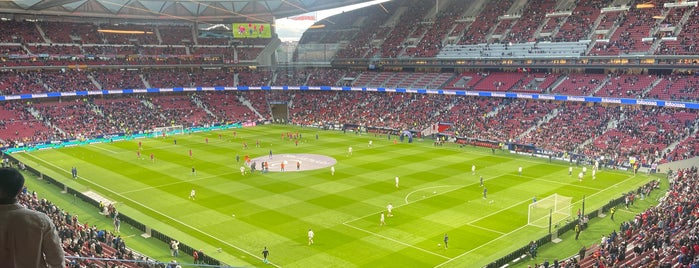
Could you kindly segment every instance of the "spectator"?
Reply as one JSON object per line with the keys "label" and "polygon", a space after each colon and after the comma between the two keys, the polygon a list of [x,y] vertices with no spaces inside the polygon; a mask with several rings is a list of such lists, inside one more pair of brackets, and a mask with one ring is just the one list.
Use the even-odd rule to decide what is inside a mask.
{"label": "spectator", "polygon": [[18,268],[31,267],[43,267],[58,268],[65,267],[65,256],[54,224],[46,214],[28,209],[18,204],[18,197],[24,185],[24,178],[17,170],[10,168],[1,168],[0,173],[0,233],[4,234],[0,238],[0,267],[14,267]]}
{"label": "spectator", "polygon": [[171,240],[170,245],[171,252],[171,256],[178,257],[179,255],[179,241],[175,240]]}
{"label": "spectator", "polygon": [[200,264],[204,264],[205,262],[204,260],[205,256],[203,250],[204,249],[200,249],[197,253],[197,254],[199,261],[198,263]]}

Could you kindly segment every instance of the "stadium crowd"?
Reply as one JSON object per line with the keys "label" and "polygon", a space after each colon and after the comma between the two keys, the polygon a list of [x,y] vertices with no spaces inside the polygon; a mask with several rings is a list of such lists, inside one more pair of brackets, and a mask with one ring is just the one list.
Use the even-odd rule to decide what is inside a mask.
{"label": "stadium crowd", "polygon": [[[561,155],[569,153],[608,158],[616,166],[635,156],[644,165],[689,158],[699,155],[699,114],[689,110],[491,98],[372,92],[274,91],[207,92],[153,95],[88,96],[72,98],[4,101],[0,107],[0,142],[5,146],[148,131],[156,127],[171,125],[196,126],[226,122],[269,121],[277,117],[269,103],[289,104],[289,121],[298,125],[321,126],[332,124],[348,124],[419,132],[440,121],[453,124],[448,132],[460,137],[531,145]],[[0,50],[3,67],[69,66],[62,69],[7,71],[0,72],[0,95],[161,87],[305,85],[338,85],[417,88],[441,88],[506,92],[530,92],[585,96],[699,101],[699,77],[695,74],[563,74],[516,72],[502,72],[419,74],[331,69],[270,70],[266,69],[203,69],[207,65],[256,60],[270,41],[266,39],[246,40],[234,44],[231,39],[200,35],[196,27],[147,24],[94,24],[90,23],[2,20],[0,28]],[[515,0],[496,0],[475,11],[451,0],[445,8],[435,8],[431,1],[413,0],[384,2],[383,9],[361,9],[338,16],[327,28],[306,31],[300,44],[325,44],[348,43],[337,51],[334,58],[409,58],[436,57],[445,44],[484,45],[475,49],[480,56],[515,55],[511,52],[494,51],[495,43],[509,50],[513,43],[600,41],[587,44],[585,56],[628,54],[696,55],[699,17],[696,7],[665,7],[657,0],[642,2],[653,4],[651,10],[633,6],[643,1],[630,1],[628,9],[601,12],[615,0],[571,1],[570,14],[557,10],[556,1],[537,0],[520,7]],[[671,191],[661,204],[638,215],[634,221],[621,224],[619,233],[614,232],[592,250],[592,256],[579,260],[582,265],[632,267],[670,264],[679,267],[696,266],[697,240],[697,169],[675,172]],[[113,233],[86,225],[47,201],[26,192],[22,196],[23,205],[50,214],[59,229],[67,251],[74,255],[134,259],[135,257]],[[191,64],[197,67],[186,69],[93,68],[108,66],[149,66]],[[138,30],[148,33],[135,37],[101,32],[97,29]],[[75,260],[70,267],[101,266],[110,264]]]}
{"label": "stadium crowd", "polygon": [[[67,259],[66,268],[83,268],[112,267],[125,268],[150,267],[166,267],[127,248],[119,233],[80,222],[78,216],[58,207],[50,201],[38,197],[36,192],[31,192],[25,187],[19,197],[19,204],[29,209],[44,213],[49,216],[55,225]],[[119,212],[114,211],[106,216],[111,217],[116,221]],[[122,260],[140,260],[140,265],[134,262],[126,262]]]}
{"label": "stadium crowd", "polygon": [[[169,125],[198,126],[230,122],[269,120],[280,116],[273,114],[270,103],[289,104],[288,119],[293,124],[320,126],[330,124],[348,124],[419,132],[438,122],[447,122],[454,125],[447,131],[459,137],[531,145],[558,154],[580,154],[596,157],[605,156],[617,165],[633,155],[645,164],[665,162],[698,154],[692,138],[697,129],[698,115],[693,111],[638,106],[634,107],[580,104],[542,101],[458,96],[371,92],[297,91],[254,91],[177,93],[157,95],[117,95],[105,97],[63,98],[56,103],[53,99],[39,99],[33,102],[7,101],[0,109],[0,126],[6,130],[0,136],[4,144],[33,143],[43,141],[93,137],[119,133],[138,133]],[[693,75],[672,74],[667,76],[570,74],[561,76],[516,73],[515,79],[505,73],[466,73],[443,80],[443,74],[425,74],[414,76],[409,73],[371,72],[349,72],[336,69],[304,69],[280,72],[262,70],[229,74],[227,70],[193,70],[183,73],[173,70],[68,72],[78,74],[67,76],[60,72],[13,72],[0,74],[0,90],[11,94],[18,93],[76,90],[61,85],[110,89],[125,88],[213,86],[234,83],[249,85],[266,85],[284,81],[299,84],[332,85],[351,81],[358,84],[392,87],[437,83],[456,89],[461,87],[485,90],[499,90],[496,85],[508,85],[502,90],[515,91],[540,79],[538,85],[550,85],[542,91],[571,95],[616,96],[616,92],[633,92],[622,94],[634,96],[649,95],[680,96],[674,93],[683,92],[683,100],[691,93],[693,99],[699,97],[694,89],[697,78]]]}

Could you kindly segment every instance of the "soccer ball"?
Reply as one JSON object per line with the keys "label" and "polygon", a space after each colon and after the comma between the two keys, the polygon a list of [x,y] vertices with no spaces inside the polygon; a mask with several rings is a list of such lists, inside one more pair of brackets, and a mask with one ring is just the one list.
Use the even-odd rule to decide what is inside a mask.
{"label": "soccer ball", "polygon": [[437,192],[438,191],[433,191],[433,194],[436,194]]}
{"label": "soccer ball", "polygon": [[232,214],[232,217],[235,217],[235,214]]}
{"label": "soccer ball", "polygon": [[439,247],[441,247],[441,244],[439,243],[436,245]]}

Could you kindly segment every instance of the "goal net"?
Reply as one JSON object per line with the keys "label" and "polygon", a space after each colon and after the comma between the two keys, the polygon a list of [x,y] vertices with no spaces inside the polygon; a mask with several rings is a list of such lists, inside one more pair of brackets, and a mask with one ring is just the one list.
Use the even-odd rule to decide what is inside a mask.
{"label": "goal net", "polygon": [[549,214],[551,217],[551,224],[554,225],[565,220],[571,216],[572,205],[572,197],[568,197],[556,194],[552,195],[537,201],[530,204],[528,210],[528,224],[534,226],[544,228],[548,227],[549,223]]}
{"label": "goal net", "polygon": [[184,127],[181,125],[172,125],[174,126],[161,127],[157,127],[153,129],[153,136],[155,137],[159,137],[178,134],[184,134]]}

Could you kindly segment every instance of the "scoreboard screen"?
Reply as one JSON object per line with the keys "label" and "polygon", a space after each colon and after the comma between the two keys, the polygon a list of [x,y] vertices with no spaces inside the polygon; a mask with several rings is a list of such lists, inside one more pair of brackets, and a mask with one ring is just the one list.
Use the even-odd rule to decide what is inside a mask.
{"label": "scoreboard screen", "polygon": [[233,23],[232,26],[233,37],[237,39],[254,38],[271,38],[272,36],[271,23]]}

